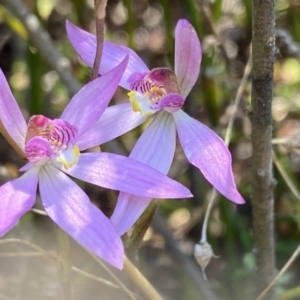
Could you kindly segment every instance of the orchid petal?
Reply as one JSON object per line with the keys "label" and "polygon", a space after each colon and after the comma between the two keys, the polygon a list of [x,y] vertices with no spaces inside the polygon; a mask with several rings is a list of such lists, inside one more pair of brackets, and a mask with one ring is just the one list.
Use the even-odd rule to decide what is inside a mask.
{"label": "orchid petal", "polygon": [[[176,145],[176,130],[174,121],[171,115],[165,112],[160,112],[138,140],[130,155],[130,157],[146,164],[158,170],[164,174],[167,174],[173,161]],[[149,204],[152,199],[148,198],[140,197],[126,193],[121,192],[118,198],[117,204],[111,219],[111,221],[115,226],[119,235],[123,235],[137,220]]]}
{"label": "orchid petal", "polygon": [[77,143],[77,145],[81,151],[95,146],[100,145],[113,139],[125,133],[138,126],[146,120],[146,118],[140,116],[140,114],[132,110],[132,105],[129,103],[124,103],[122,104],[114,105],[107,108],[104,112],[100,119],[84,134]]}
{"label": "orchid petal", "polygon": [[38,181],[38,176],[37,176],[39,168],[34,167],[20,177],[9,182],[8,182],[0,187],[1,202],[0,203],[0,237],[6,233],[13,228],[23,214],[30,210],[34,203],[36,198],[37,185]]}
{"label": "orchid petal", "polygon": [[185,154],[190,163],[196,166],[202,173],[207,180],[223,195],[230,200],[238,204],[244,204],[244,200],[237,190],[236,187],[232,170],[231,159],[231,155],[223,140],[214,132],[203,124],[192,118],[181,110],[173,114],[176,123],[179,139]]}
{"label": "orchid petal", "polygon": [[202,55],[201,45],[199,39],[195,30],[191,24],[186,20],[182,19],[178,21],[175,31],[175,73],[177,77],[177,81],[181,91],[181,93],[185,99],[195,84],[199,75],[200,71],[200,67]]}
{"label": "orchid petal", "polygon": [[80,244],[117,268],[121,269],[123,264],[123,248],[121,240],[110,222],[103,214],[103,213],[90,202],[88,197],[80,187],[61,171],[51,166],[48,166],[40,170],[39,183],[42,202],[49,217]]}
{"label": "orchid petal", "polygon": [[184,186],[162,174],[162,173],[154,169],[135,160],[115,154],[105,153],[84,153],[80,155],[78,163],[69,169],[63,171],[68,174],[87,182],[110,189],[122,191],[139,196],[155,198],[174,198],[191,197],[190,191]]}
{"label": "orchid petal", "polygon": [[25,172],[32,168],[34,165],[32,162],[29,162],[27,163],[22,167],[19,169],[19,172]]}
{"label": "orchid petal", "polygon": [[[124,59],[126,55],[129,55],[129,61],[127,67],[119,84],[121,86],[126,89],[129,89],[129,85],[127,82],[128,78],[134,73],[138,72],[139,73],[148,72],[149,70],[139,56],[130,48],[105,41],[104,44],[100,67],[99,72],[101,74],[105,74],[120,63]],[[68,37],[74,48],[83,61],[92,68],[94,62],[96,50],[96,39],[94,35],[77,27],[69,21],[66,21],[66,26]]]}
{"label": "orchid petal", "polygon": [[2,123],[5,129],[8,133],[12,140],[18,147],[24,153],[25,139],[27,127],[25,120],[17,103],[10,89],[6,79],[1,69],[0,70],[0,84],[1,88],[0,99],[0,128]]}
{"label": "orchid petal", "polygon": [[128,57],[124,57],[126,58],[117,66],[104,75],[92,81],[83,87],[72,99],[62,114],[61,118],[71,124],[77,127],[78,131],[78,140],[80,140],[80,136],[98,121],[106,108],[117,88],[128,61]]}
{"label": "orchid petal", "polygon": [[148,165],[156,169],[164,174],[167,174],[169,170],[174,157],[175,150],[176,144],[176,129],[174,121],[171,114],[162,111],[156,116],[152,122],[138,140],[129,157],[133,159]]}

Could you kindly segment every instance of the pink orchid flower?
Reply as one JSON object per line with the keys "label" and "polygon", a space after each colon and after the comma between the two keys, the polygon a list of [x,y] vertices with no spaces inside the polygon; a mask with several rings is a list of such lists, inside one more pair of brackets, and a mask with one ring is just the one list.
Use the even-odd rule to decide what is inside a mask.
{"label": "pink orchid flower", "polygon": [[22,215],[31,209],[35,201],[38,183],[42,202],[49,217],[80,244],[117,268],[121,268],[123,263],[123,249],[122,242],[114,227],[99,209],[94,206],[81,188],[66,175],[68,175],[96,185],[136,195],[140,197],[176,197],[180,198],[192,196],[188,189],[154,169],[132,159],[108,153],[79,153],[98,143],[85,143],[86,134],[98,120],[107,106],[117,87],[128,62],[128,56],[122,62],[106,74],[83,87],[73,98],[64,111],[60,119],[52,120],[41,115],[32,116],[27,125],[3,74],[0,69],[0,120],[14,142],[21,150],[29,161],[20,171],[27,171],[20,177],[5,184],[0,187],[1,200],[0,205],[0,237],[8,232],[17,222]]}
{"label": "pink orchid flower", "polygon": [[[119,63],[125,56],[129,54],[129,62],[120,82],[121,87],[129,90],[129,103],[117,105],[110,107],[105,111],[104,116],[96,126],[106,127],[105,133],[97,138],[99,144],[116,137],[128,131],[142,123],[148,118],[153,117],[153,121],[144,132],[137,142],[131,153],[130,157],[145,163],[166,174],[169,170],[174,156],[176,143],[176,131],[185,154],[190,163],[196,166],[210,183],[223,195],[230,200],[238,204],[244,204],[244,200],[237,190],[233,175],[231,154],[222,139],[208,127],[187,115],[182,109],[185,100],[195,83],[199,75],[202,54],[200,42],[194,29],[188,21],[182,19],[178,21],[175,32],[175,72],[166,68],[149,69],[140,58],[132,49],[109,42],[104,43],[103,55],[99,72],[103,74]],[[124,233],[131,227],[147,206],[151,198],[143,198],[127,193],[120,193],[116,208],[111,219],[120,234]],[[96,46],[95,36],[77,27],[68,21],[66,25],[69,39],[82,60],[92,67]],[[113,116],[118,121],[118,125],[112,129],[109,119]]]}

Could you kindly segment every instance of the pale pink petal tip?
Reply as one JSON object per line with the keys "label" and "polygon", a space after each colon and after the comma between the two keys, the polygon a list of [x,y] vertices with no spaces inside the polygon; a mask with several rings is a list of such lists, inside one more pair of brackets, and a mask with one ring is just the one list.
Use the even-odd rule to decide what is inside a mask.
{"label": "pale pink petal tip", "polygon": [[[47,213],[52,220],[80,244],[84,247],[92,252],[115,267],[121,269],[123,265],[123,261],[124,251],[122,242],[114,227],[104,214],[95,206],[90,201],[88,197],[80,187],[62,172],[51,166],[47,166],[47,168],[43,168],[39,174],[39,184],[42,202]],[[58,198],[62,201],[57,201]]]}
{"label": "pale pink petal tip", "polygon": [[190,28],[194,29],[193,28],[193,27],[189,21],[185,19],[181,19],[179,20],[178,21],[178,25]]}
{"label": "pale pink petal tip", "polygon": [[182,19],[178,21],[175,31],[175,73],[177,77],[177,81],[183,97],[186,98],[195,84],[198,78],[200,71],[200,67],[202,56],[202,51],[200,42],[196,32],[192,25],[186,20]]}
{"label": "pale pink petal tip", "polygon": [[237,190],[232,170],[232,166],[231,155],[223,140],[214,132],[203,124],[192,118],[182,111],[174,113],[177,129],[180,141],[185,154],[190,163],[198,167],[206,179],[224,196],[235,203],[240,204],[246,203]]}

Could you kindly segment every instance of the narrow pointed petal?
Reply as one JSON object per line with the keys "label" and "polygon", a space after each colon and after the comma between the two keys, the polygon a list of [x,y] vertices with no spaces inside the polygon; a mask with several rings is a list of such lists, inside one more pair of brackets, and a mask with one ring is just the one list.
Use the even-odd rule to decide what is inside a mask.
{"label": "narrow pointed petal", "polygon": [[138,126],[146,120],[147,118],[141,117],[139,113],[133,111],[131,103],[122,103],[124,104],[115,105],[108,107],[104,112],[100,119],[96,123],[96,124],[86,131],[86,132],[80,139],[77,143],[77,145],[81,151],[107,142],[115,138],[120,136]]}
{"label": "narrow pointed petal", "polygon": [[118,86],[120,80],[128,62],[128,57],[125,57],[121,63],[104,75],[92,81],[83,87],[72,99],[62,114],[61,119],[62,119],[75,126],[78,130],[78,140],[80,140],[80,136],[84,133],[97,122],[107,107]]}
{"label": "narrow pointed petal", "polygon": [[61,171],[51,166],[41,169],[39,180],[39,184],[42,202],[49,217],[80,244],[98,256],[117,268],[121,269],[123,264],[123,256],[124,252],[121,240],[109,220],[105,217],[101,211],[92,204],[83,190]]}
{"label": "narrow pointed petal", "polygon": [[24,152],[25,140],[26,133],[27,129],[27,125],[19,107],[10,89],[6,79],[1,69],[0,70],[0,128],[2,123],[8,134],[12,140],[11,142],[17,145],[21,152]]}
{"label": "narrow pointed petal", "polygon": [[202,57],[202,53],[201,46],[199,39],[195,30],[191,24],[186,20],[182,19],[178,21],[175,31],[175,74],[176,74],[179,87],[184,98],[186,98],[195,84],[199,75],[200,71],[200,66]]}
{"label": "narrow pointed petal", "polygon": [[14,227],[22,215],[29,211],[35,202],[36,196],[38,177],[38,168],[34,167],[20,177],[9,182],[8,182],[0,187],[0,193],[1,197],[0,206],[0,237],[6,233]]}
{"label": "narrow pointed petal", "polygon": [[[176,145],[176,127],[173,118],[170,113],[160,112],[138,140],[130,155],[130,157],[146,164],[158,170],[164,174],[167,174],[173,161]],[[152,198],[139,197],[128,193],[121,192],[118,198],[117,204],[111,219],[116,228],[118,233],[122,235],[129,230],[129,229],[137,220],[148,206]]]}
{"label": "narrow pointed petal", "polygon": [[205,125],[190,117],[181,110],[173,114],[176,124],[179,139],[185,154],[190,163],[196,166],[202,173],[207,180],[223,195],[230,200],[238,204],[243,204],[245,201],[239,193],[236,188],[235,182],[232,170],[232,166],[231,155],[223,140],[214,132]]}
{"label": "narrow pointed petal", "polygon": [[66,173],[82,180],[96,185],[115,190],[127,192],[134,195],[155,198],[176,198],[191,197],[190,191],[184,186],[162,174],[162,173],[150,167],[132,159],[118,155],[107,153],[84,153],[80,155],[78,163],[69,169],[63,171]]}
{"label": "narrow pointed petal", "polygon": [[[129,89],[129,85],[127,82],[128,78],[134,73],[141,73],[149,71],[147,67],[138,55],[130,48],[105,41],[104,44],[100,67],[99,74],[105,74],[120,63],[124,59],[126,55],[129,55],[129,61],[125,72],[124,73],[119,85],[126,89]],[[72,45],[78,54],[85,63],[91,67],[92,67],[94,62],[96,50],[96,39],[94,35],[77,27],[69,21],[66,21],[66,26],[68,37]]]}

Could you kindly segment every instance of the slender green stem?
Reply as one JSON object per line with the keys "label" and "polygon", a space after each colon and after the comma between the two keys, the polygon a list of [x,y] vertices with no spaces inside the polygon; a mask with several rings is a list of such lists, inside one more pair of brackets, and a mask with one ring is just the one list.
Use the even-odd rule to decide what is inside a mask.
{"label": "slender green stem", "polygon": [[205,216],[202,229],[201,238],[200,242],[204,243],[205,242],[207,241],[207,229],[209,217],[215,200],[217,196],[217,192],[214,188],[212,191],[212,194],[209,201],[205,214]]}
{"label": "slender green stem", "polygon": [[127,31],[129,38],[129,43],[128,43],[130,48],[135,49],[134,34],[135,25],[135,21],[133,7],[133,0],[124,0],[124,4],[127,10],[128,14]]}
{"label": "slender green stem", "polygon": [[56,225],[57,247],[57,257],[59,274],[60,282],[62,287],[64,298],[66,300],[71,300],[73,299],[72,294],[72,290],[71,277],[72,267],[70,255],[70,243],[69,236],[62,230],[57,226]]}
{"label": "slender green stem", "polygon": [[132,263],[125,255],[124,260],[124,271],[128,274],[132,281],[138,285],[138,286],[148,298],[148,299],[155,300],[164,300],[150,283],[143,275]]}

